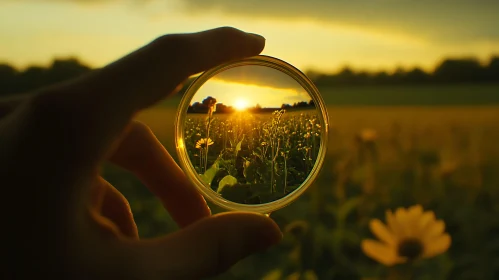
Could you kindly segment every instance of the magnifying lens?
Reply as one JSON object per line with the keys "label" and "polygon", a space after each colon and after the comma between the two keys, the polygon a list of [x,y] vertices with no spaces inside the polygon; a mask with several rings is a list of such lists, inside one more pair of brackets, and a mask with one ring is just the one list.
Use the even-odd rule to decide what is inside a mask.
{"label": "magnifying lens", "polygon": [[209,201],[227,210],[249,211],[268,214],[288,205],[302,195],[314,181],[323,165],[326,154],[328,133],[328,118],[325,104],[318,90],[309,78],[296,68],[281,60],[268,56],[261,55],[221,65],[205,72],[192,83],[183,96],[176,118],[175,141],[180,165],[189,179],[205,197]]}

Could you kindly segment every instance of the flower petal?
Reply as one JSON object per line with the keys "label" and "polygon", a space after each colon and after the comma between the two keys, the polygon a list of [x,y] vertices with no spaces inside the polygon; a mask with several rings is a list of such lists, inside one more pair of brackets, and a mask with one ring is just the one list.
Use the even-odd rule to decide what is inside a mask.
{"label": "flower petal", "polygon": [[418,238],[420,237],[419,224],[421,217],[423,213],[423,209],[421,205],[417,205],[411,206],[411,207],[407,209],[407,221],[405,226],[407,230],[408,237],[414,238]]}
{"label": "flower petal", "polygon": [[409,236],[410,232],[410,230],[408,226],[409,222],[409,218],[407,210],[404,208],[398,208],[395,212],[395,220],[398,226],[399,232],[399,239],[405,238]]}
{"label": "flower petal", "polygon": [[362,240],[361,247],[364,253],[369,257],[387,266],[392,266],[398,263],[404,262],[404,260],[398,257],[395,250],[395,247],[387,245],[377,241],[371,240]]}
{"label": "flower petal", "polygon": [[424,242],[431,240],[435,238],[444,233],[445,227],[445,223],[441,220],[437,220],[432,223],[428,224],[428,225],[425,231],[421,237]]}
{"label": "flower petal", "polygon": [[420,231],[419,236],[422,236],[435,221],[436,219],[435,215],[433,211],[426,211],[428,212],[424,212],[421,217],[419,223],[419,229]]}
{"label": "flower petal", "polygon": [[398,238],[400,235],[400,230],[399,225],[396,220],[394,213],[391,212],[393,211],[387,210],[386,213],[386,218],[387,224],[394,236]]}
{"label": "flower petal", "polygon": [[393,233],[378,219],[372,219],[370,223],[370,228],[374,235],[379,239],[390,245],[395,246],[397,240]]}
{"label": "flower petal", "polygon": [[423,214],[423,207],[421,205],[417,204],[418,205],[411,206],[408,210],[409,214],[414,216],[418,217]]}
{"label": "flower petal", "polygon": [[423,258],[430,258],[443,253],[448,250],[451,244],[451,239],[450,235],[446,234],[444,234],[436,238],[431,240],[427,242],[425,242],[424,247],[425,247],[424,251]]}

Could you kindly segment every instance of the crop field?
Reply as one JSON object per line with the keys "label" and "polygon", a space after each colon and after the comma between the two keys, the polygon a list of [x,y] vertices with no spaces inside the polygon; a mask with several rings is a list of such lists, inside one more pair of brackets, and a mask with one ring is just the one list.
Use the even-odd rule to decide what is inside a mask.
{"label": "crop field", "polygon": [[[499,279],[499,106],[398,106],[372,107],[366,106],[340,107],[328,106],[330,125],[327,159],[318,178],[302,197],[287,207],[270,215],[285,231],[284,242],[267,252],[247,258],[216,279],[463,279]],[[194,117],[185,125],[191,160],[201,175],[219,159],[239,164],[226,164],[226,171],[213,186],[217,191],[224,176],[232,176],[239,184],[248,184],[264,180],[273,180],[275,189],[266,191],[279,193],[298,184],[303,177],[283,178],[285,168],[305,172],[310,165],[305,164],[301,153],[310,152],[299,148],[299,144],[312,150],[317,143],[306,137],[307,125],[315,116],[288,115],[284,112],[280,129],[302,123],[295,136],[289,133],[276,134],[279,143],[291,142],[288,147],[279,144],[279,152],[274,153],[276,169],[271,168],[272,151],[267,150],[261,160],[264,144],[272,141],[264,131],[264,125],[253,126],[250,121],[241,121],[242,134],[228,132],[236,123],[227,128],[228,119],[221,119],[213,123],[210,134],[206,135],[205,116]],[[384,223],[386,211],[419,205],[426,211],[431,211],[443,227],[439,229],[450,236],[451,244],[434,256],[394,266],[387,265],[367,255],[362,245],[366,239],[377,239],[380,235],[372,235],[372,221],[377,218]],[[132,175],[109,165],[105,171],[105,177],[124,193],[130,201],[140,233],[145,237],[152,237],[175,231],[176,227],[158,201]],[[148,124],[175,159],[174,130],[175,107],[158,106],[140,114],[137,118]],[[249,203],[259,195],[255,192],[242,197]],[[272,119],[276,115],[254,119],[256,123]],[[203,138],[210,138],[213,143],[202,145]],[[244,167],[257,166],[251,174]],[[201,151],[208,146],[208,152],[202,159]],[[287,150],[290,159],[285,167]],[[430,243],[426,244],[425,250],[432,249]],[[314,159],[315,152],[310,153],[310,158]],[[273,179],[270,170],[276,170]],[[213,206],[214,212],[221,211]],[[228,167],[236,167],[231,172]],[[310,125],[310,134],[314,126]]]}
{"label": "crop field", "polygon": [[238,203],[251,204],[267,203],[281,198],[297,189],[305,180],[314,166],[320,147],[321,128],[316,109],[290,112],[283,110],[277,110],[272,113],[252,113],[244,111],[231,114],[188,114],[184,127],[184,144],[188,152],[189,158],[197,174],[201,174],[202,179],[225,198]]}

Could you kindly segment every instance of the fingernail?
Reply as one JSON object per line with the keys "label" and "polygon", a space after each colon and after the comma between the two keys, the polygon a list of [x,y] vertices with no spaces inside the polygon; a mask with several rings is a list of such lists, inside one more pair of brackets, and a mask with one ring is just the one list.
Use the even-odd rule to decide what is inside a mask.
{"label": "fingernail", "polygon": [[254,33],[246,33],[248,34],[255,38],[257,40],[261,43],[263,43],[267,40],[262,36]]}

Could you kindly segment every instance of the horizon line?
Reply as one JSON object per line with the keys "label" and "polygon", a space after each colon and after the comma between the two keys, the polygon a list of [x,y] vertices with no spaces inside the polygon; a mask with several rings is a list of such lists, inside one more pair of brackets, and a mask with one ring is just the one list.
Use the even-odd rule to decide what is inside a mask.
{"label": "horizon line", "polygon": [[[321,70],[308,66],[309,67],[300,67],[304,73],[307,72],[311,72],[328,75],[340,73],[343,69],[348,69],[354,72],[387,72],[389,73],[394,72],[400,69],[405,70],[412,70],[418,68],[430,72],[434,72],[439,65],[446,60],[477,60],[481,66],[487,66],[488,63],[494,59],[499,57],[499,53],[492,52],[488,56],[488,58],[481,58],[477,55],[455,55],[443,56],[435,61],[433,66],[424,67],[419,64],[415,65],[415,64],[408,63],[404,65],[400,63],[396,63],[391,67],[355,67],[347,63],[338,64],[335,71]],[[97,66],[93,65],[84,59],[73,54],[74,55],[55,55],[44,63],[36,62],[34,61],[22,66],[7,60],[0,59],[0,65],[7,65],[12,67],[18,71],[24,71],[32,67],[36,67],[49,68],[55,61],[62,60],[76,60],[83,66],[89,67],[92,71],[106,66],[114,62],[114,60],[101,66]],[[198,75],[192,75],[193,77]]]}

